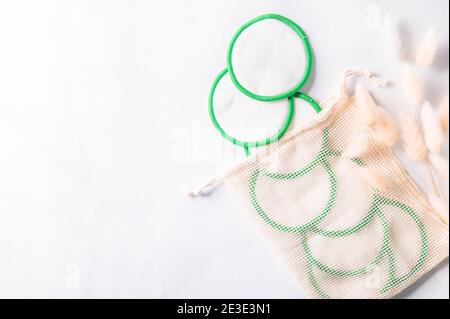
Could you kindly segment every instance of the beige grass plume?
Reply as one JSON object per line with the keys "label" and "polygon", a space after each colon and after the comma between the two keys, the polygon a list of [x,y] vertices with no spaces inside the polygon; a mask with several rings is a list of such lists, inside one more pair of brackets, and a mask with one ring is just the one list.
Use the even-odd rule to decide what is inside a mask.
{"label": "beige grass plume", "polygon": [[441,102],[439,108],[439,121],[442,131],[444,135],[448,135],[449,133],[449,98],[447,95]]}
{"label": "beige grass plume", "polygon": [[402,136],[403,146],[405,151],[409,158],[415,161],[425,161],[427,158],[427,148],[423,139],[422,133],[417,121],[414,116],[410,115],[404,114],[401,118],[400,122],[402,131]]}
{"label": "beige grass plume", "polygon": [[405,65],[403,72],[403,88],[404,92],[407,97],[415,106],[419,106],[423,103],[424,97],[422,84],[417,75],[415,71],[411,65]]}
{"label": "beige grass plume", "polygon": [[358,136],[357,136],[353,139],[349,145],[345,150],[342,155],[342,158],[349,159],[351,159],[363,156],[365,154],[369,151],[371,142],[370,137],[366,134],[362,134]]}
{"label": "beige grass plume", "polygon": [[402,61],[404,58],[403,46],[403,42],[397,25],[396,25],[390,20],[387,21],[386,30],[387,40],[388,40],[390,47],[398,60],[398,61]]}
{"label": "beige grass plume", "polygon": [[435,154],[430,154],[429,157],[430,161],[432,164],[435,170],[442,178],[446,179],[446,180],[448,184],[449,176],[449,160],[439,155]]}
{"label": "beige grass plume", "polygon": [[430,195],[429,198],[430,203],[437,212],[442,221],[444,221],[448,226],[449,220],[449,205],[448,201],[444,198],[434,195]]}
{"label": "beige grass plume", "polygon": [[376,124],[378,119],[379,111],[377,106],[375,102],[369,93],[364,87],[361,83],[357,83],[355,90],[355,97],[356,105],[358,109],[360,117],[364,124],[370,127]]}
{"label": "beige grass plume", "polygon": [[444,141],[444,135],[441,128],[438,117],[436,113],[430,103],[427,100],[423,105],[421,113],[421,117],[424,133],[425,143],[430,152],[435,154],[439,154],[442,150]]}
{"label": "beige grass plume", "polygon": [[369,167],[364,167],[359,169],[359,172],[363,180],[364,180],[370,185],[374,188],[382,192],[388,191],[391,185],[390,181],[384,176],[378,172],[374,169]]}
{"label": "beige grass plume", "polygon": [[438,48],[438,38],[436,30],[433,28],[426,33],[419,46],[417,50],[416,57],[416,64],[423,66],[428,66],[432,65],[435,60],[437,54]]}
{"label": "beige grass plume", "polygon": [[376,138],[385,145],[392,146],[397,142],[398,138],[398,132],[393,120],[387,111],[383,109],[379,109],[379,116],[377,124],[373,128],[373,133]]}

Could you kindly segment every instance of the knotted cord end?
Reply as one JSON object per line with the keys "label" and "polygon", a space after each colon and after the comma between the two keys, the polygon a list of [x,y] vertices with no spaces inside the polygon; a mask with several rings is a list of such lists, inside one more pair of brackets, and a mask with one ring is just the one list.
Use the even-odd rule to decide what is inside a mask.
{"label": "knotted cord end", "polygon": [[224,180],[224,178],[222,177],[218,177],[213,179],[212,179],[200,187],[189,191],[184,191],[183,189],[183,194],[187,197],[193,199],[202,196],[206,196],[212,193],[217,186],[221,184]]}
{"label": "knotted cord end", "polygon": [[380,87],[384,87],[388,85],[389,81],[386,79],[375,75],[369,70],[365,70],[365,76],[369,79],[375,84]]}

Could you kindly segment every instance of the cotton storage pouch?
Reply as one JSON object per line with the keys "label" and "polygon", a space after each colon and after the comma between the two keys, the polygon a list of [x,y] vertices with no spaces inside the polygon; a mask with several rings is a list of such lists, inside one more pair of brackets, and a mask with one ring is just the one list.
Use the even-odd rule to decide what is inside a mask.
{"label": "cotton storage pouch", "polygon": [[[260,152],[224,175],[225,182],[240,204],[255,222],[269,244],[309,295],[316,298],[390,298],[406,288],[448,256],[448,227],[439,219],[427,200],[413,183],[390,149],[373,139],[370,152],[353,163],[339,157],[353,136],[369,132],[359,120],[358,113],[351,97],[345,96],[326,105],[318,118],[304,127],[299,127],[289,132],[281,139],[276,152]],[[373,168],[382,173],[391,183],[389,190],[382,192],[372,187],[361,178],[358,171],[359,165]]]}
{"label": "cotton storage pouch", "polygon": [[[392,298],[448,257],[448,225],[442,221],[391,150],[366,124],[354,97],[348,93],[347,80],[354,75],[367,76],[379,84],[381,80],[373,76],[367,71],[353,71],[347,72],[337,94],[320,104],[304,93],[299,92],[308,77],[311,61],[307,60],[303,73],[296,74],[298,81],[292,80],[290,72],[283,87],[282,75],[276,75],[277,86],[269,86],[250,77],[242,82],[233,67],[233,49],[239,36],[249,27],[261,21],[273,19],[294,30],[301,41],[307,41],[303,31],[289,19],[275,15],[267,15],[253,20],[240,29],[229,47],[228,66],[216,79],[210,97],[210,114],[214,124],[224,138],[243,148],[249,156],[245,161],[206,185],[207,188],[223,180],[240,205],[254,222],[269,245],[307,294],[313,298]],[[237,90],[248,97],[262,102],[284,101],[294,109],[296,101],[304,100],[318,112],[314,118],[287,131],[291,120],[286,120],[276,135],[256,141],[244,141],[234,138],[225,131],[215,116],[215,89],[223,77],[230,74]],[[356,136],[367,136],[370,144],[364,155],[351,157],[345,155]],[[376,171],[389,185],[370,183],[363,176]],[[303,57],[309,57],[309,43],[304,42],[306,49]],[[191,195],[200,195],[206,188],[201,188]],[[268,80],[277,72],[275,67],[269,73]],[[260,147],[257,152],[250,152],[252,147]],[[263,71],[257,78],[266,79]]]}

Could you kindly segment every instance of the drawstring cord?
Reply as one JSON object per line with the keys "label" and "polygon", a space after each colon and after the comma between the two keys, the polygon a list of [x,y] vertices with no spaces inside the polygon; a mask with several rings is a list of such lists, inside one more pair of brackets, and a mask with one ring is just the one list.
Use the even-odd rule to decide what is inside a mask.
{"label": "drawstring cord", "polygon": [[341,93],[345,94],[343,95],[348,95],[348,83],[351,78],[359,76],[362,76],[367,78],[377,86],[379,87],[383,87],[387,86],[389,82],[385,79],[381,77],[379,77],[374,74],[369,70],[365,69],[352,69],[345,72],[343,77],[340,83]]}
{"label": "drawstring cord", "polygon": [[207,182],[202,186],[196,189],[190,191],[185,194],[187,197],[191,198],[195,198],[200,196],[204,196],[209,194],[218,186],[224,181],[224,176],[220,176],[212,179]]}

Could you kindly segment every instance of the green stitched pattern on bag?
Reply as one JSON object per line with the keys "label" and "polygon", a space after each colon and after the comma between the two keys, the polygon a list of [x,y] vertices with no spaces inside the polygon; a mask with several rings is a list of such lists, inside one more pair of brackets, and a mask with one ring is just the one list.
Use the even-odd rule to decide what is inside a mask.
{"label": "green stitched pattern on bag", "polygon": [[[327,158],[340,156],[342,151],[328,149],[328,129],[324,129],[322,135],[322,145],[318,155],[309,163],[303,167],[295,171],[287,173],[276,173],[258,169],[254,170],[249,176],[249,198],[253,207],[265,223],[279,231],[290,233],[298,233],[301,244],[307,263],[307,275],[311,286],[321,298],[331,298],[329,294],[323,290],[314,274],[314,268],[331,276],[342,277],[355,277],[367,275],[386,258],[388,262],[388,272],[387,281],[381,289],[379,293],[385,293],[415,275],[425,263],[428,252],[427,243],[427,236],[425,227],[415,210],[398,201],[381,196],[377,190],[373,189],[372,203],[367,214],[353,226],[338,230],[324,230],[319,227],[320,223],[330,214],[335,203],[338,187],[335,174]],[[327,203],[321,212],[309,221],[301,225],[293,226],[284,225],[270,218],[269,214],[263,210],[257,198],[256,192],[258,177],[262,176],[276,180],[292,180],[306,175],[321,165],[325,168],[330,184],[330,190]],[[308,235],[314,234],[329,238],[341,238],[360,232],[373,222],[376,217],[380,219],[383,231],[382,244],[378,253],[374,259],[368,262],[366,266],[355,269],[334,269],[315,258],[308,244]],[[383,206],[391,206],[399,209],[412,219],[418,228],[421,242],[420,254],[414,266],[404,275],[396,278],[396,263],[391,242],[392,236],[389,222],[383,212]],[[356,158],[352,161],[361,166],[365,166],[364,161]]]}

